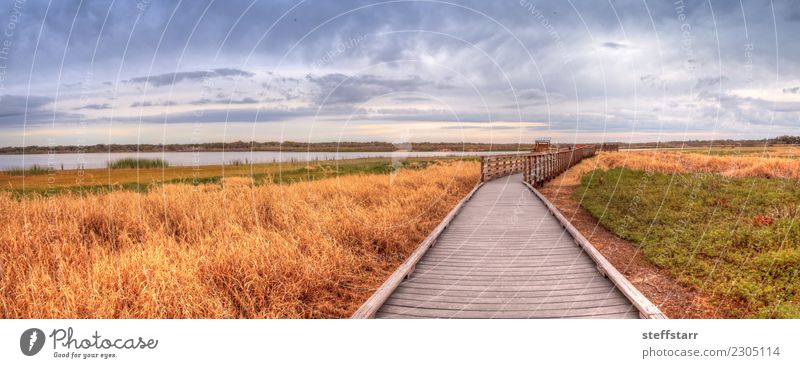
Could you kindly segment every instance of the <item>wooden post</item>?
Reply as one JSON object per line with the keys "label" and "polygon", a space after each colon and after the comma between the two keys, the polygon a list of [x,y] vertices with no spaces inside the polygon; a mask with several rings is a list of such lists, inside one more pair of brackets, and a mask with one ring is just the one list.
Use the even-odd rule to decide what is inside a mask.
{"label": "wooden post", "polygon": [[486,157],[482,157],[481,160],[481,182],[485,182],[484,161],[485,163]]}
{"label": "wooden post", "polygon": [[529,165],[529,157],[531,156],[525,156],[524,159],[523,177],[523,181],[527,183],[529,182],[529,169],[528,171]]}

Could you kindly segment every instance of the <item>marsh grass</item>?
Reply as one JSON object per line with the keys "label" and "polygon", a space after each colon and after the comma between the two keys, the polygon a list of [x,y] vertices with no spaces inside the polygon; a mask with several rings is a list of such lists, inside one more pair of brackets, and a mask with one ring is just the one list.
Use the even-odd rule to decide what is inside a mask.
{"label": "marsh grass", "polygon": [[141,169],[164,168],[169,167],[169,162],[159,159],[131,158],[121,158],[107,163],[107,168],[112,169]]}
{"label": "marsh grass", "polygon": [[657,151],[639,151],[601,152],[597,156],[584,160],[570,169],[553,182],[554,185],[578,185],[584,175],[596,169],[605,170],[620,168],[670,174],[675,173],[715,173],[723,176],[740,178],[749,177],[788,179],[800,181],[800,160],[792,158],[798,148],[791,148],[778,148],[770,150],[768,155],[764,156],[761,151],[746,155],[730,155],[706,154],[695,152]]}
{"label": "marsh grass", "polygon": [[47,174],[52,171],[46,166],[36,164],[30,166],[26,168],[12,168],[4,171],[4,173],[10,176],[16,176],[39,175],[43,175]]}
{"label": "marsh grass", "polygon": [[47,198],[36,196],[15,199],[8,193],[0,193],[0,266],[0,318],[301,318],[346,317],[358,308],[476,183],[479,177],[478,163],[455,161],[412,170],[401,169],[392,180],[385,173],[358,174],[278,185],[268,181],[255,186],[251,177],[226,177],[217,184],[164,184],[145,192],[128,191]]}

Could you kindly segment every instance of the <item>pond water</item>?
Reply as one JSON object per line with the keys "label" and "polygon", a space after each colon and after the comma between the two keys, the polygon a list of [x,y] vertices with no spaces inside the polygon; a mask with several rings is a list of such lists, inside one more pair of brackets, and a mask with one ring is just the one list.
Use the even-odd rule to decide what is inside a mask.
{"label": "pond water", "polygon": [[400,158],[411,157],[467,156],[484,155],[509,154],[517,152],[292,152],[258,151],[256,152],[183,152],[99,153],[31,154],[20,155],[16,154],[0,155],[0,170],[28,167],[35,165],[47,167],[51,166],[56,169],[75,169],[81,167],[87,169],[107,167],[108,162],[123,158],[158,158],[166,161],[172,166],[187,166],[220,165],[224,163],[239,162],[245,163],[302,162],[324,160],[335,160],[361,158],[396,157]]}

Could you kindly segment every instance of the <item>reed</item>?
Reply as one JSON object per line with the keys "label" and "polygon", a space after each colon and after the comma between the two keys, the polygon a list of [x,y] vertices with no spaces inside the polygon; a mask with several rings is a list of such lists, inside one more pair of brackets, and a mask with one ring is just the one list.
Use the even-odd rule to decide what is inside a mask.
{"label": "reed", "polygon": [[107,163],[107,168],[112,169],[141,169],[164,168],[169,167],[169,162],[159,159],[131,158],[121,158]]}
{"label": "reed", "polygon": [[124,191],[93,195],[14,199],[7,192],[0,195],[0,313],[3,318],[320,318],[349,316],[413,250],[451,209],[479,181],[478,164],[471,161],[431,165],[421,170],[401,170],[393,176],[383,174],[353,175],[285,185],[267,182],[256,186],[247,178],[225,180],[222,185],[167,184],[145,193]]}
{"label": "reed", "polygon": [[35,164],[25,168],[12,168],[4,171],[4,173],[10,176],[16,176],[39,175],[43,175],[47,174],[52,171],[46,166]]}

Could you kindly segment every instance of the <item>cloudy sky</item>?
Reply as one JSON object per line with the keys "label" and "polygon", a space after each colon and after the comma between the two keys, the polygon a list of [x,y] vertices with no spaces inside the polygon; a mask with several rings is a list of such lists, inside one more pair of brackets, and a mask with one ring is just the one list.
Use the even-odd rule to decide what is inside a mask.
{"label": "cloudy sky", "polygon": [[227,141],[439,141],[529,142],[540,136],[561,142],[638,141],[685,139],[760,138],[800,132],[800,1],[534,1],[530,0],[486,1],[196,1],[144,0],[72,1],[4,0],[0,12],[0,146],[114,143],[183,143]]}

